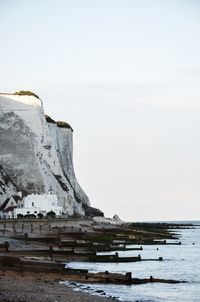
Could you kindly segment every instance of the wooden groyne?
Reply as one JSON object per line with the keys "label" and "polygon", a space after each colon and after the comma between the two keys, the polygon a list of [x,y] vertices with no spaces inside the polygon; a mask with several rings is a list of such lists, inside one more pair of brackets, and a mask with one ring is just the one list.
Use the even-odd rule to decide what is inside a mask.
{"label": "wooden groyne", "polygon": [[107,271],[106,272],[92,273],[88,272],[88,270],[77,269],[65,268],[65,265],[63,264],[50,261],[35,261],[28,259],[22,259],[18,257],[4,256],[0,256],[0,274],[2,275],[10,271],[17,273],[23,274],[25,277],[27,273],[32,276],[42,275],[43,277],[62,280],[68,280],[81,282],[98,283],[102,283],[125,284],[129,285],[134,284],[142,284],[156,282],[165,283],[169,283],[173,284],[183,282],[178,280],[168,279],[163,279],[153,278],[153,277],[141,279],[137,278],[133,278],[131,273],[129,271],[125,274],[111,273]]}
{"label": "wooden groyne", "polygon": [[74,260],[79,261],[94,262],[117,263],[133,262],[142,261],[161,261],[163,260],[162,256],[157,259],[142,259],[140,255],[132,257],[119,257],[119,256],[118,252],[112,255],[99,255],[98,256],[96,252],[77,252],[74,248],[70,248],[66,250],[64,249],[55,249],[51,246],[47,249],[26,249],[20,250],[22,249],[17,249],[13,250],[9,248],[9,245],[6,241],[5,243],[0,245],[1,253],[8,254],[12,256],[19,256],[40,257],[53,259],[59,261],[70,261]]}
{"label": "wooden groyne", "polygon": [[76,240],[61,240],[59,244],[59,247],[64,248],[62,247],[78,248],[83,247],[81,248],[86,248],[87,250],[99,252],[103,252],[122,251],[139,251],[143,250],[143,247],[126,247],[126,245],[124,244],[114,244],[96,243],[91,241],[87,241],[83,240],[84,241]]}
{"label": "wooden groyne", "polygon": [[19,234],[15,233],[14,239],[20,240],[24,240],[25,243],[40,243],[56,246],[60,248],[84,248],[90,251],[102,252],[105,251],[126,251],[143,250],[142,246],[138,247],[130,246],[131,245],[181,245],[181,242],[168,242],[165,240],[147,239],[143,240],[136,238],[129,238],[124,236],[122,241],[122,236],[113,237],[113,234],[109,234],[109,236],[103,236],[103,234],[96,234],[88,232],[81,232],[81,230],[78,232],[64,232],[48,233],[41,235],[29,233]]}
{"label": "wooden groyne", "polygon": [[119,257],[118,253],[117,253],[113,255],[90,255],[90,256],[87,261],[86,259],[85,261],[92,262],[96,262],[113,263],[123,263],[132,262],[149,261],[162,261],[163,259],[162,257],[156,258],[158,259],[142,259],[140,255],[133,257]]}
{"label": "wooden groyne", "polygon": [[[24,276],[35,276],[39,278],[44,278],[62,280],[67,280],[80,282],[99,283],[127,284],[142,284],[154,282],[171,283],[180,283],[181,281],[170,279],[159,279],[152,277],[141,279],[135,278],[128,272],[125,274],[117,274],[109,272],[92,273],[87,270],[66,268],[64,264],[71,261],[109,263],[128,263],[147,261],[163,261],[162,257],[151,259],[144,259],[139,255],[132,257],[123,257],[118,254],[119,251],[142,251],[145,245],[181,245],[179,241],[167,242],[168,239],[177,239],[174,233],[171,233],[164,229],[149,229],[145,227],[141,229],[132,229],[129,225],[119,226],[113,226],[99,225],[94,223],[90,220],[62,220],[39,220],[35,221],[31,220],[14,220],[0,222],[0,235],[10,242],[0,243],[0,275],[10,272]],[[98,252],[113,252],[114,250],[115,254],[108,255],[102,254],[98,254]],[[141,246],[135,246],[136,244]]]}
{"label": "wooden groyne", "polygon": [[[46,245],[61,248],[73,248],[78,251],[91,252],[121,251],[142,250],[142,246],[149,245],[173,245],[181,244],[178,242],[167,242],[167,239],[177,239],[176,234],[173,233],[167,230],[167,224],[163,229],[163,225],[155,224],[136,225],[128,223],[122,226],[106,225],[95,223],[90,219],[14,219],[0,221],[0,235],[22,241],[27,244],[42,245]],[[139,247],[135,247],[130,245],[138,245],[142,245]]]}

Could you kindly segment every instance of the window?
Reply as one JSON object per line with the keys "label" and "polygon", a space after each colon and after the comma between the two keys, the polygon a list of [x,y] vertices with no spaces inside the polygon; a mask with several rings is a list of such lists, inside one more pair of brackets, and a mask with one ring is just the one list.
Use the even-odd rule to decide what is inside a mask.
{"label": "window", "polygon": [[37,213],[37,211],[34,211],[34,213]]}
{"label": "window", "polygon": [[30,214],[30,211],[27,211],[27,214]]}
{"label": "window", "polygon": [[34,207],[34,202],[32,202],[32,207]]}
{"label": "window", "polygon": [[11,202],[11,206],[13,206],[13,202]]}

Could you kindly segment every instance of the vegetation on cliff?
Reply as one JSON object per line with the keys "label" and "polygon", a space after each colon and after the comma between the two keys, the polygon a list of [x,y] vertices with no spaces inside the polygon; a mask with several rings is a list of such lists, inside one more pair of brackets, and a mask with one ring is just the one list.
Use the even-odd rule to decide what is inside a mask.
{"label": "vegetation on cliff", "polygon": [[50,115],[45,115],[46,120],[48,123],[52,123],[58,125],[56,126],[60,128],[64,128],[71,129],[73,131],[72,127],[67,123],[63,121],[56,121],[49,116]]}
{"label": "vegetation on cliff", "polygon": [[22,90],[15,92],[14,95],[24,95],[33,96],[39,99],[39,96],[37,95],[33,92],[24,90]]}
{"label": "vegetation on cliff", "polygon": [[68,128],[72,130],[73,131],[72,127],[67,123],[62,121],[57,121],[56,123],[58,127],[63,128]]}
{"label": "vegetation on cliff", "polygon": [[52,119],[49,115],[45,115],[46,120],[49,124],[50,123],[56,124],[56,121]]}

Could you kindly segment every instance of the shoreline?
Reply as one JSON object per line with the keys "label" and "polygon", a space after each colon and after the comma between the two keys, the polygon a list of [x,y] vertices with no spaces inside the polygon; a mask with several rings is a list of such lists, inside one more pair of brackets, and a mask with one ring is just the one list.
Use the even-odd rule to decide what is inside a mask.
{"label": "shoreline", "polygon": [[[90,291],[90,283],[105,283],[109,282],[115,284],[140,284],[156,282],[169,283],[178,283],[180,281],[163,279],[157,279],[152,277],[143,279],[132,278],[129,273],[119,276],[106,271],[99,274],[78,271],[70,272],[64,272],[61,264],[74,259],[78,261],[83,261],[83,253],[91,258],[91,248],[106,250],[108,248],[120,249],[122,244],[128,250],[129,244],[134,244],[143,243],[143,246],[151,244],[157,244],[166,245],[166,239],[178,239],[176,232],[179,227],[168,230],[169,225],[151,224],[131,224],[119,226],[93,223],[91,220],[67,220],[63,221],[51,220],[43,221],[39,220],[11,221],[0,221],[0,236],[1,250],[0,255],[2,259],[0,275],[0,302],[99,302],[118,302],[117,297],[106,297],[104,290]],[[5,251],[5,240],[9,245],[9,250]],[[81,280],[85,280],[87,284],[81,285]],[[25,234],[29,234],[29,240],[26,240]]]}
{"label": "shoreline", "polygon": [[[104,293],[103,292],[96,295],[92,295],[81,290],[80,291],[74,290],[72,286],[65,284],[56,280],[49,280],[41,278],[36,278],[32,276],[25,277],[22,275],[18,275],[6,272],[5,276],[0,276],[0,301],[3,302],[52,302],[101,302],[117,302],[116,298],[108,297],[103,297]],[[102,296],[98,295],[102,293]]]}

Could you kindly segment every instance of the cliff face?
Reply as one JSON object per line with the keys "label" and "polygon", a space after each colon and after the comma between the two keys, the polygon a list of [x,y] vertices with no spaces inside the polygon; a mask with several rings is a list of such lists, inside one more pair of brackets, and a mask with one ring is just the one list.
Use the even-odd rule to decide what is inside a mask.
{"label": "cliff face", "polygon": [[[73,130],[67,124],[61,123],[56,123],[49,118],[45,118],[42,101],[35,96],[30,95],[0,94],[0,163],[4,172],[9,176],[13,183],[13,187],[10,191],[17,189],[27,193],[46,193],[50,192],[57,194],[59,202],[63,207],[63,212],[70,215],[77,214],[84,214],[85,210],[89,205],[88,198],[81,188],[76,179],[73,164],[73,145],[72,140]],[[0,205],[5,199],[5,194],[0,194]]]}
{"label": "cliff face", "polygon": [[0,164],[0,200],[5,201],[5,200],[13,195],[17,195],[17,192],[18,190],[16,186],[12,181],[5,171],[4,170],[2,166]]}

